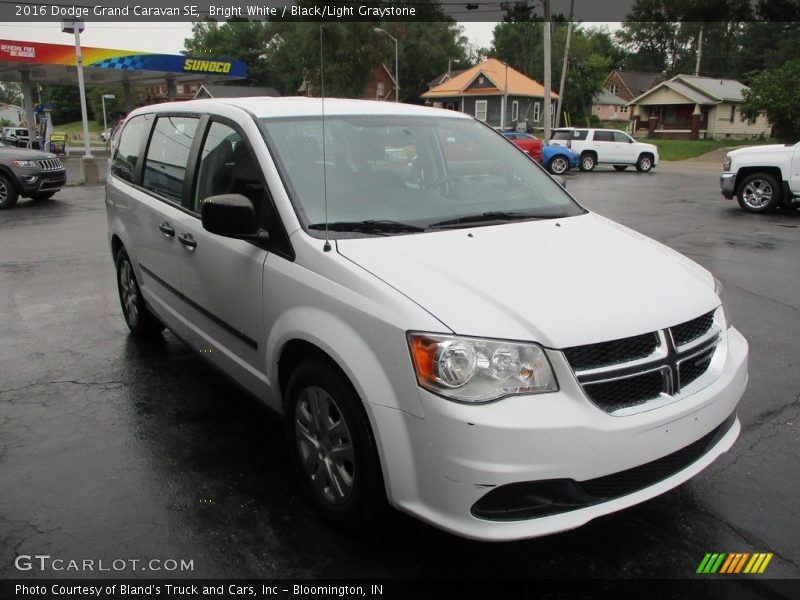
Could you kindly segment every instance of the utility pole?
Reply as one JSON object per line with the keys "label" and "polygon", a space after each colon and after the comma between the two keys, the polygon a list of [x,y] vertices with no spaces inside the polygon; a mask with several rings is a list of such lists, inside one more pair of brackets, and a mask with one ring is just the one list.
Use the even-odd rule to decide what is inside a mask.
{"label": "utility pole", "polygon": [[698,40],[698,47],[696,63],[694,74],[695,76],[699,76],[702,53],[703,33],[703,25],[701,25]]}
{"label": "utility pole", "polygon": [[559,93],[555,118],[555,125],[556,129],[560,126],[560,122],[562,110],[563,100],[565,93],[565,83],[568,66],[569,53],[570,49],[571,33],[573,25],[574,9],[574,0],[571,0],[570,5],[570,10],[566,40],[564,57],[560,82]]}
{"label": "utility pole", "polygon": [[552,122],[551,117],[551,64],[550,5],[550,0],[543,0],[544,14],[544,39],[543,37],[544,48],[544,142],[549,141],[551,134],[551,126]]}

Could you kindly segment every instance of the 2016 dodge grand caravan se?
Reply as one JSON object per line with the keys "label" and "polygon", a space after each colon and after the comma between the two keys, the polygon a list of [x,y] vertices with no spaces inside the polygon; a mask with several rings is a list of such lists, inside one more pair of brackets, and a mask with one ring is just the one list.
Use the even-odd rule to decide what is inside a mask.
{"label": "2016 dodge grand caravan se", "polygon": [[400,104],[313,98],[238,98],[171,103],[137,109],[128,117],[113,155],[106,189],[109,235],[124,318],[133,334],[148,335],[168,329],[284,417],[295,468],[309,496],[326,518],[353,529],[373,522],[388,504],[453,533],[486,541],[520,539],[568,529],[659,495],[699,473],[732,445],[740,430],[735,410],[747,383],[747,342],[728,320],[715,279],[706,270],[672,250],[583,208],[547,173],[496,132],[463,113]]}

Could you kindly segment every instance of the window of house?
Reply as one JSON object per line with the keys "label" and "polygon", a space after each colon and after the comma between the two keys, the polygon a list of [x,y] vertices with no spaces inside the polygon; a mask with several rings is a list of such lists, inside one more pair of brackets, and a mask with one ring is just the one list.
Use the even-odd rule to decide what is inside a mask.
{"label": "window of house", "polygon": [[167,115],[157,119],[147,152],[144,168],[143,187],[164,198],[179,203],[183,194],[183,187],[190,150],[199,119],[194,117],[182,117]]}
{"label": "window of house", "polygon": [[627,106],[620,106],[620,113],[625,114],[627,114],[629,111],[629,107]]}
{"label": "window of house", "polygon": [[377,97],[381,98],[383,97],[385,92],[384,89],[384,83],[383,81],[379,81],[377,82],[376,93]]}
{"label": "window of house", "polygon": [[730,123],[733,123],[735,118],[736,106],[734,105],[731,106],[730,117]]}
{"label": "window of house", "polygon": [[477,100],[475,104],[475,115],[476,119],[485,122],[487,119],[487,100]]}
{"label": "window of house", "polygon": [[540,103],[536,101],[533,105],[533,121],[535,122],[539,122],[540,120]]}
{"label": "window of house", "polygon": [[613,94],[617,95],[619,91],[619,86],[615,84],[612,84],[609,89],[609,91]]}
{"label": "window of house", "polygon": [[512,103],[511,114],[511,120],[513,121],[517,121],[518,119],[519,102],[517,101],[513,101]]}

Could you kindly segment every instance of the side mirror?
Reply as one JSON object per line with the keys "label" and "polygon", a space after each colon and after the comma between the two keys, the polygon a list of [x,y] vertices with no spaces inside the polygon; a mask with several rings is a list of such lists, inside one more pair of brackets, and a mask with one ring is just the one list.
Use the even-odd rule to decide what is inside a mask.
{"label": "side mirror", "polygon": [[250,240],[266,240],[269,236],[265,230],[259,229],[256,216],[256,212],[252,202],[246,197],[240,194],[223,194],[206,198],[201,204],[201,217],[203,228],[212,233],[226,237]]}
{"label": "side mirror", "polygon": [[562,177],[557,175],[552,175],[553,179],[563,188],[566,189],[567,185],[567,184],[566,180]]}

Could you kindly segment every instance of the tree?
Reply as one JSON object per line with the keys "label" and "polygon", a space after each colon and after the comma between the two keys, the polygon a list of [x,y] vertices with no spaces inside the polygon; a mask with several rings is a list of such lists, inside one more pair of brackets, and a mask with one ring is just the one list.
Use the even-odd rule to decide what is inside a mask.
{"label": "tree", "polygon": [[122,87],[102,86],[104,87],[95,87],[87,89],[87,107],[90,107],[94,115],[94,119],[98,124],[103,125],[103,106],[102,95],[114,95],[115,99],[106,99],[105,104],[107,124],[113,125],[115,121],[113,116],[118,113],[123,109],[123,105],[124,91]]}
{"label": "tree", "polygon": [[[79,93],[77,85],[64,86],[56,85],[49,85],[44,88],[42,95],[42,100],[49,100],[54,106],[51,118],[53,124],[61,124],[79,121],[82,119]],[[89,120],[93,117],[91,106],[87,106],[87,111]]]}
{"label": "tree", "polygon": [[745,103],[742,108],[742,116],[753,121],[760,113],[765,112],[772,126],[775,137],[786,142],[797,142],[800,138],[800,104],[797,100],[800,95],[800,59],[794,59],[777,68],[770,70],[765,70],[752,77],[749,89],[744,90]]}
{"label": "tree", "polygon": [[21,89],[19,84],[11,82],[0,82],[0,104],[9,104],[18,106],[21,105],[22,97]]}

